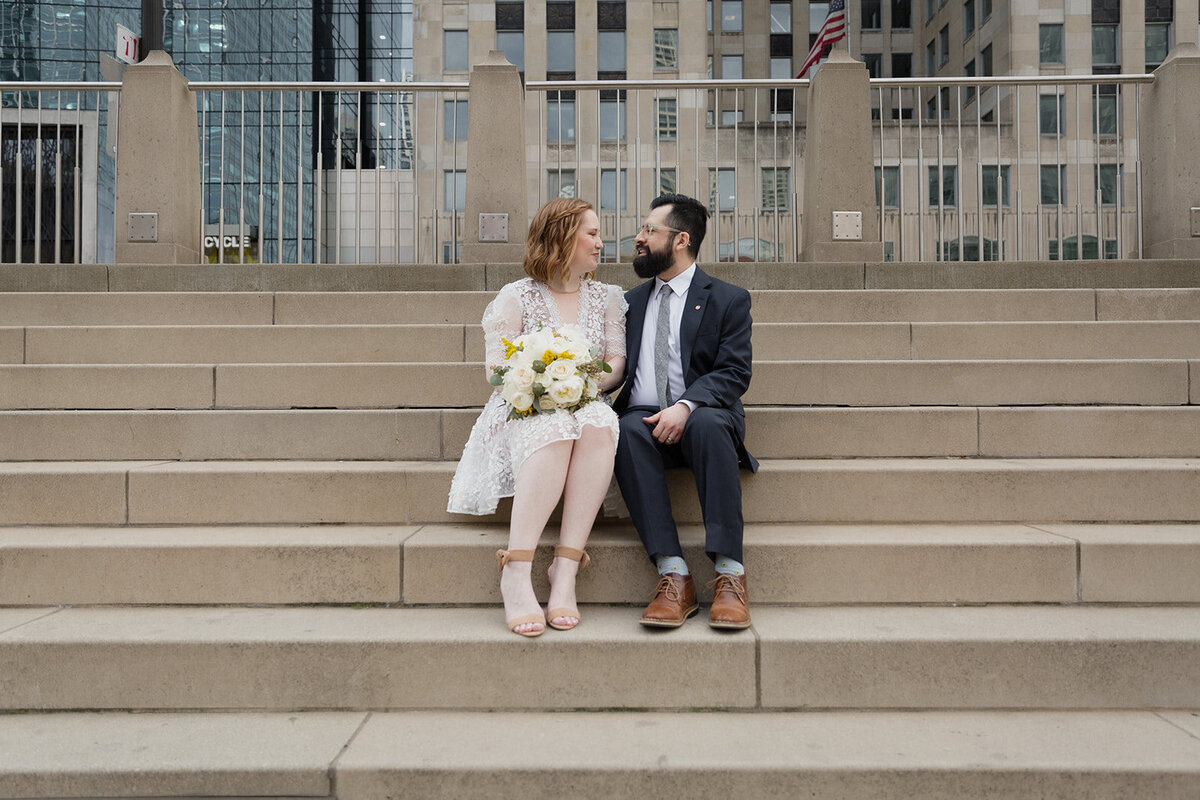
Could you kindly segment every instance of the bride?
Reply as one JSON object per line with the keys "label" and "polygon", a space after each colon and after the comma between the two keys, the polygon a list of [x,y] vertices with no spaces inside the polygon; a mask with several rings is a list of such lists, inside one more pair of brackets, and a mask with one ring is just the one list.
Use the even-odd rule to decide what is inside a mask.
{"label": "bride", "polygon": [[[448,506],[450,512],[481,515],[495,512],[500,497],[513,496],[508,547],[498,552],[506,623],[513,632],[528,637],[542,635],[547,624],[562,631],[578,626],[581,618],[575,595],[575,574],[590,561],[583,550],[611,479],[618,432],[618,418],[605,399],[590,402],[573,412],[561,409],[510,419],[508,406],[497,387],[476,421],[453,479]],[[527,277],[504,286],[483,312],[487,376],[507,358],[505,341],[547,327],[577,326],[612,369],[599,380],[599,392],[606,392],[622,383],[625,363],[625,315],[627,307],[622,288],[593,281],[602,250],[598,216],[591,205],[579,199],[558,198],[539,208],[529,228],[523,267]],[[561,496],[563,503],[560,540],[548,573],[551,587],[547,614],[543,613],[532,588],[531,563],[540,535]]]}

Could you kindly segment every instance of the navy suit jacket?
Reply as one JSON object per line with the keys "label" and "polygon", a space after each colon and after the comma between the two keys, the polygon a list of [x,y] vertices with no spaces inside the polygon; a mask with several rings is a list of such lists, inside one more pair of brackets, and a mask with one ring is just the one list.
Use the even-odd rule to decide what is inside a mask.
{"label": "navy suit jacket", "polygon": [[[700,406],[728,409],[742,418],[744,430],[744,410],[741,400],[750,383],[752,361],[750,295],[745,289],[713,278],[697,267],[687,295],[680,325],[680,346],[685,388],[680,398],[694,402]],[[614,409],[620,414],[627,409],[639,358],[646,310],[655,282],[651,279],[625,293],[629,308],[626,328],[627,358],[625,387],[614,401]],[[742,466],[756,471],[759,463],[738,442],[739,460]]]}

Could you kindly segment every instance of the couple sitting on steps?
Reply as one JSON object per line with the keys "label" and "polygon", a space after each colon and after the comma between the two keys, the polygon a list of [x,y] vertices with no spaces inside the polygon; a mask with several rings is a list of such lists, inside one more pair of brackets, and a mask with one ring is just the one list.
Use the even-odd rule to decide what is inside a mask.
{"label": "couple sitting on steps", "polygon": [[[499,386],[485,405],[465,447],[451,487],[448,511],[471,514],[492,514],[500,497],[513,496],[508,548],[498,553],[507,626],[521,636],[539,636],[547,625],[565,631],[581,623],[575,595],[575,574],[590,562],[584,547],[614,473],[637,530],[661,577],[640,622],[651,627],[679,627],[698,610],[695,587],[682,553],[668,493],[665,468],[687,467],[694,473],[706,531],[706,551],[716,568],[710,626],[740,630],[751,625],[742,552],[743,524],[739,468],[758,469],[743,445],[745,422],[741,399],[751,379],[751,321],[749,292],[706,275],[696,264],[709,213],[702,203],[679,194],[655,198],[635,242],[634,270],[647,281],[628,292],[592,279],[603,248],[596,211],[581,199],[555,199],[540,208],[530,226],[523,264],[528,277],[504,286],[483,313],[488,377],[516,351],[511,341],[536,331],[576,326],[612,371],[596,373],[594,388],[602,400],[540,413],[511,404]],[[551,564],[548,611],[544,614],[531,585],[531,563],[540,535],[561,496],[563,502],[560,541]],[[602,394],[624,386],[610,406]]]}

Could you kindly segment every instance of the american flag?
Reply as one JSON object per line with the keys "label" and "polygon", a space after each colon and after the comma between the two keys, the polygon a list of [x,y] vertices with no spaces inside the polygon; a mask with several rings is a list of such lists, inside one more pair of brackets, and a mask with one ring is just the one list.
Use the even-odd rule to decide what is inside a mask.
{"label": "american flag", "polygon": [[845,0],[831,0],[826,18],[808,55],[801,69],[797,75],[797,79],[803,78],[808,69],[819,61],[826,46],[844,38],[846,29]]}

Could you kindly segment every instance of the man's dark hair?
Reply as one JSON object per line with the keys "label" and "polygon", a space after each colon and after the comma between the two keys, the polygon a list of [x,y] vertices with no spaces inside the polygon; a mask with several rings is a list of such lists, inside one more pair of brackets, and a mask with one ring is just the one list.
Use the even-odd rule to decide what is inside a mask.
{"label": "man's dark hair", "polygon": [[676,230],[689,233],[688,253],[694,258],[698,256],[706,231],[706,222],[710,214],[706,206],[693,198],[679,194],[664,194],[654,199],[649,206],[651,210],[664,205],[671,205],[672,207],[666,218],[667,224]]}

